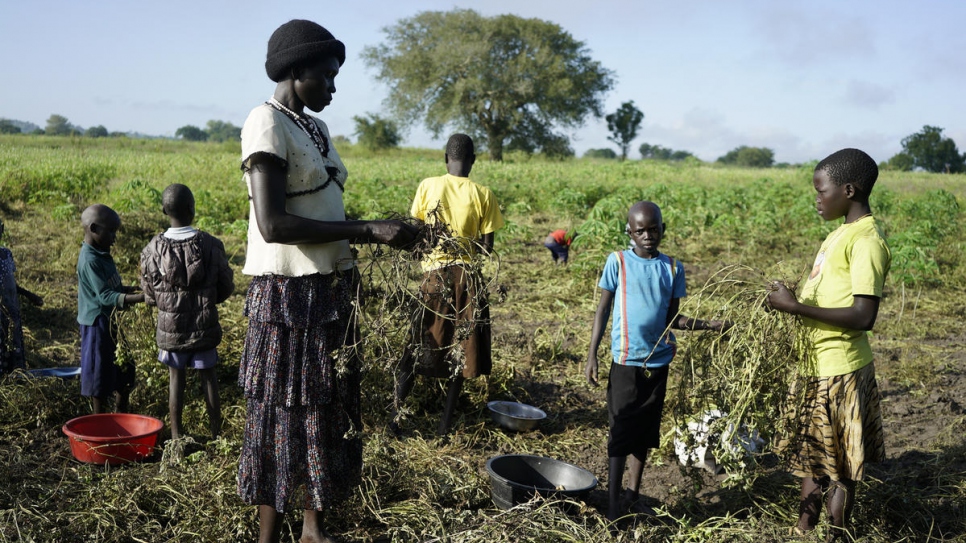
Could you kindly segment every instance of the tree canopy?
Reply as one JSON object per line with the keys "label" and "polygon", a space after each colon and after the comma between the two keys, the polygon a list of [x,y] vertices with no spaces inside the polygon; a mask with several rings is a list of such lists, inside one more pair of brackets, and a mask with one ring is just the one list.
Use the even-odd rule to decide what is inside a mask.
{"label": "tree canopy", "polygon": [[217,120],[208,120],[206,131],[208,135],[208,139],[215,142],[234,141],[240,141],[241,137],[241,128],[234,125],[228,122]]}
{"label": "tree canopy", "polygon": [[620,159],[623,161],[627,158],[629,146],[636,136],[644,117],[644,113],[636,108],[633,101],[623,102],[618,110],[613,113],[606,115],[605,119],[607,123],[608,129],[612,135],[607,138],[618,145],[621,151]]}
{"label": "tree canopy", "polygon": [[364,48],[362,55],[367,65],[377,70],[377,78],[390,86],[387,103],[395,118],[404,126],[420,122],[438,137],[447,126],[473,136],[478,147],[485,147],[493,160],[502,160],[504,146],[527,151],[549,149],[566,150],[556,129],[580,127],[588,115],[600,117],[602,113],[602,96],[614,86],[613,73],[591,58],[586,46],[554,23],[510,15],[484,17],[475,11],[458,9],[449,12],[425,11],[384,29],[386,37],[382,44]]}
{"label": "tree canopy", "polygon": [[741,146],[727,153],[723,156],[718,158],[717,162],[725,164],[729,164],[746,167],[761,168],[766,168],[771,167],[774,163],[774,152],[770,148]]}
{"label": "tree canopy", "polygon": [[393,121],[371,113],[367,113],[366,116],[354,116],[353,119],[356,127],[355,134],[358,138],[358,142],[364,147],[370,150],[378,150],[392,148],[398,146],[401,140],[401,136],[397,124]]}
{"label": "tree canopy", "polygon": [[49,135],[69,135],[76,130],[72,126],[67,118],[58,114],[52,114],[47,120],[44,134]]}
{"label": "tree canopy", "polygon": [[89,137],[97,138],[102,137],[109,137],[109,131],[102,125],[98,125],[90,127],[85,131],[85,135]]}
{"label": "tree canopy", "polygon": [[958,173],[965,171],[966,155],[961,155],[954,141],[950,138],[942,137],[942,128],[926,125],[921,131],[906,137],[902,141],[903,153],[911,157],[913,166],[932,172],[943,173]]}

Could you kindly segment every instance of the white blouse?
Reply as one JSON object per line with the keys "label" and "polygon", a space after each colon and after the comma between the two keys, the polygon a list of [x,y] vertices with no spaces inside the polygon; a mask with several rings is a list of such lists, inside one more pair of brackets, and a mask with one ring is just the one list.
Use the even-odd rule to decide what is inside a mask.
{"label": "white blouse", "polygon": [[[327,157],[323,157],[311,139],[286,115],[267,104],[262,104],[252,110],[245,122],[241,134],[243,165],[256,153],[268,153],[286,161],[286,211],[291,214],[320,221],[345,221],[345,215],[341,184],[345,182],[347,171],[331,142],[327,126],[321,120],[311,117],[330,143]],[[292,277],[350,269],[355,265],[347,240],[326,243],[293,245],[266,242],[259,231],[253,201],[250,205],[247,253],[243,273],[249,275],[263,275],[272,274]],[[315,190],[330,178],[325,166],[334,167],[338,170],[335,180],[322,190]],[[246,171],[244,175],[250,200],[252,194],[250,174]]]}

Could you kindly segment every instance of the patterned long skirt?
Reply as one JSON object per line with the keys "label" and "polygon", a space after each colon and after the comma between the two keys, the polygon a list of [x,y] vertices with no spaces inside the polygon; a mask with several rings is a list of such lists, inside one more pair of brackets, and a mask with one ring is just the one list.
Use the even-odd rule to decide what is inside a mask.
{"label": "patterned long skirt", "polygon": [[295,508],[320,510],[349,496],[359,482],[362,464],[360,392],[361,382],[360,366],[352,348],[358,338],[353,313],[354,274],[348,273],[300,277],[255,276],[249,288],[245,311],[249,322],[239,373],[239,384],[244,388],[248,411],[238,474],[238,492],[244,502],[253,505],[270,505],[281,513],[289,509],[295,499],[304,497]]}
{"label": "patterned long skirt", "polygon": [[798,413],[798,432],[787,445],[792,446],[791,471],[796,477],[817,478],[828,477],[833,480],[862,480],[866,464],[885,460],[884,440],[880,404],[880,395],[875,377],[874,363],[848,374],[830,377],[814,377],[807,381],[803,405]]}

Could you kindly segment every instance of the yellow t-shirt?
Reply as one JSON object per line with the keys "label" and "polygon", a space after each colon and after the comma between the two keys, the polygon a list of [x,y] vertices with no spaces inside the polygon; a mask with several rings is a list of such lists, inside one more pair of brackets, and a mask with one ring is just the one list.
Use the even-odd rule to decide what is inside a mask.
{"label": "yellow t-shirt", "polygon": [[[872,216],[867,216],[848,224],[844,224],[828,235],[821,247],[809,276],[802,288],[798,301],[811,306],[831,308],[851,307],[854,295],[882,296],[883,285],[891,263],[891,253],[882,233]],[[847,374],[863,367],[872,361],[873,357],[866,332],[836,327],[811,319],[803,318],[803,324],[808,327],[811,346],[809,361],[815,375],[824,377]]]}
{"label": "yellow t-shirt", "polygon": [[482,236],[496,231],[504,225],[504,220],[491,190],[466,178],[447,174],[441,177],[428,178],[422,181],[417,189],[410,212],[412,216],[431,225],[437,220],[444,222],[448,227],[451,234],[460,241],[459,247],[449,247],[438,246],[423,260],[422,267],[425,272],[456,263],[470,263],[475,252],[475,242]]}

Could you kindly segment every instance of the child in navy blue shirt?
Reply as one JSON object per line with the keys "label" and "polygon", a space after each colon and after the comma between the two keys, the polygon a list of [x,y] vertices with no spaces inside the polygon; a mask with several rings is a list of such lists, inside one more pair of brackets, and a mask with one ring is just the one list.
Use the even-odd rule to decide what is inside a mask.
{"label": "child in navy blue shirt", "polygon": [[[679,301],[686,294],[684,267],[680,262],[657,251],[666,229],[660,208],[652,202],[637,202],[629,210],[627,228],[634,248],[611,254],[607,261],[600,281],[601,297],[594,321],[585,375],[590,383],[596,385],[598,381],[597,351],[613,308],[612,345],[613,363],[610,370],[607,391],[609,423],[608,455],[609,459],[609,502],[607,518],[615,521],[622,511],[637,505],[643,468],[648,450],[659,446],[660,427],[668,375],[668,366],[675,354],[675,338],[669,329],[724,331],[732,325],[727,322],[698,320],[679,314]],[[627,505],[622,506],[620,493],[626,461],[630,455],[629,486],[624,494]],[[654,515],[654,511],[641,505],[635,511]]]}
{"label": "child in navy blue shirt", "polygon": [[113,395],[116,399],[116,411],[121,412],[127,411],[129,394],[134,385],[134,364],[128,364],[123,368],[115,365],[116,331],[112,328],[111,317],[114,311],[145,300],[143,293],[135,293],[136,287],[124,287],[110,251],[120,225],[120,218],[114,210],[104,204],[93,204],[83,212],[81,218],[85,234],[77,265],[78,283],[78,321],[81,337],[81,394],[92,399],[93,413],[104,413],[107,399]]}

